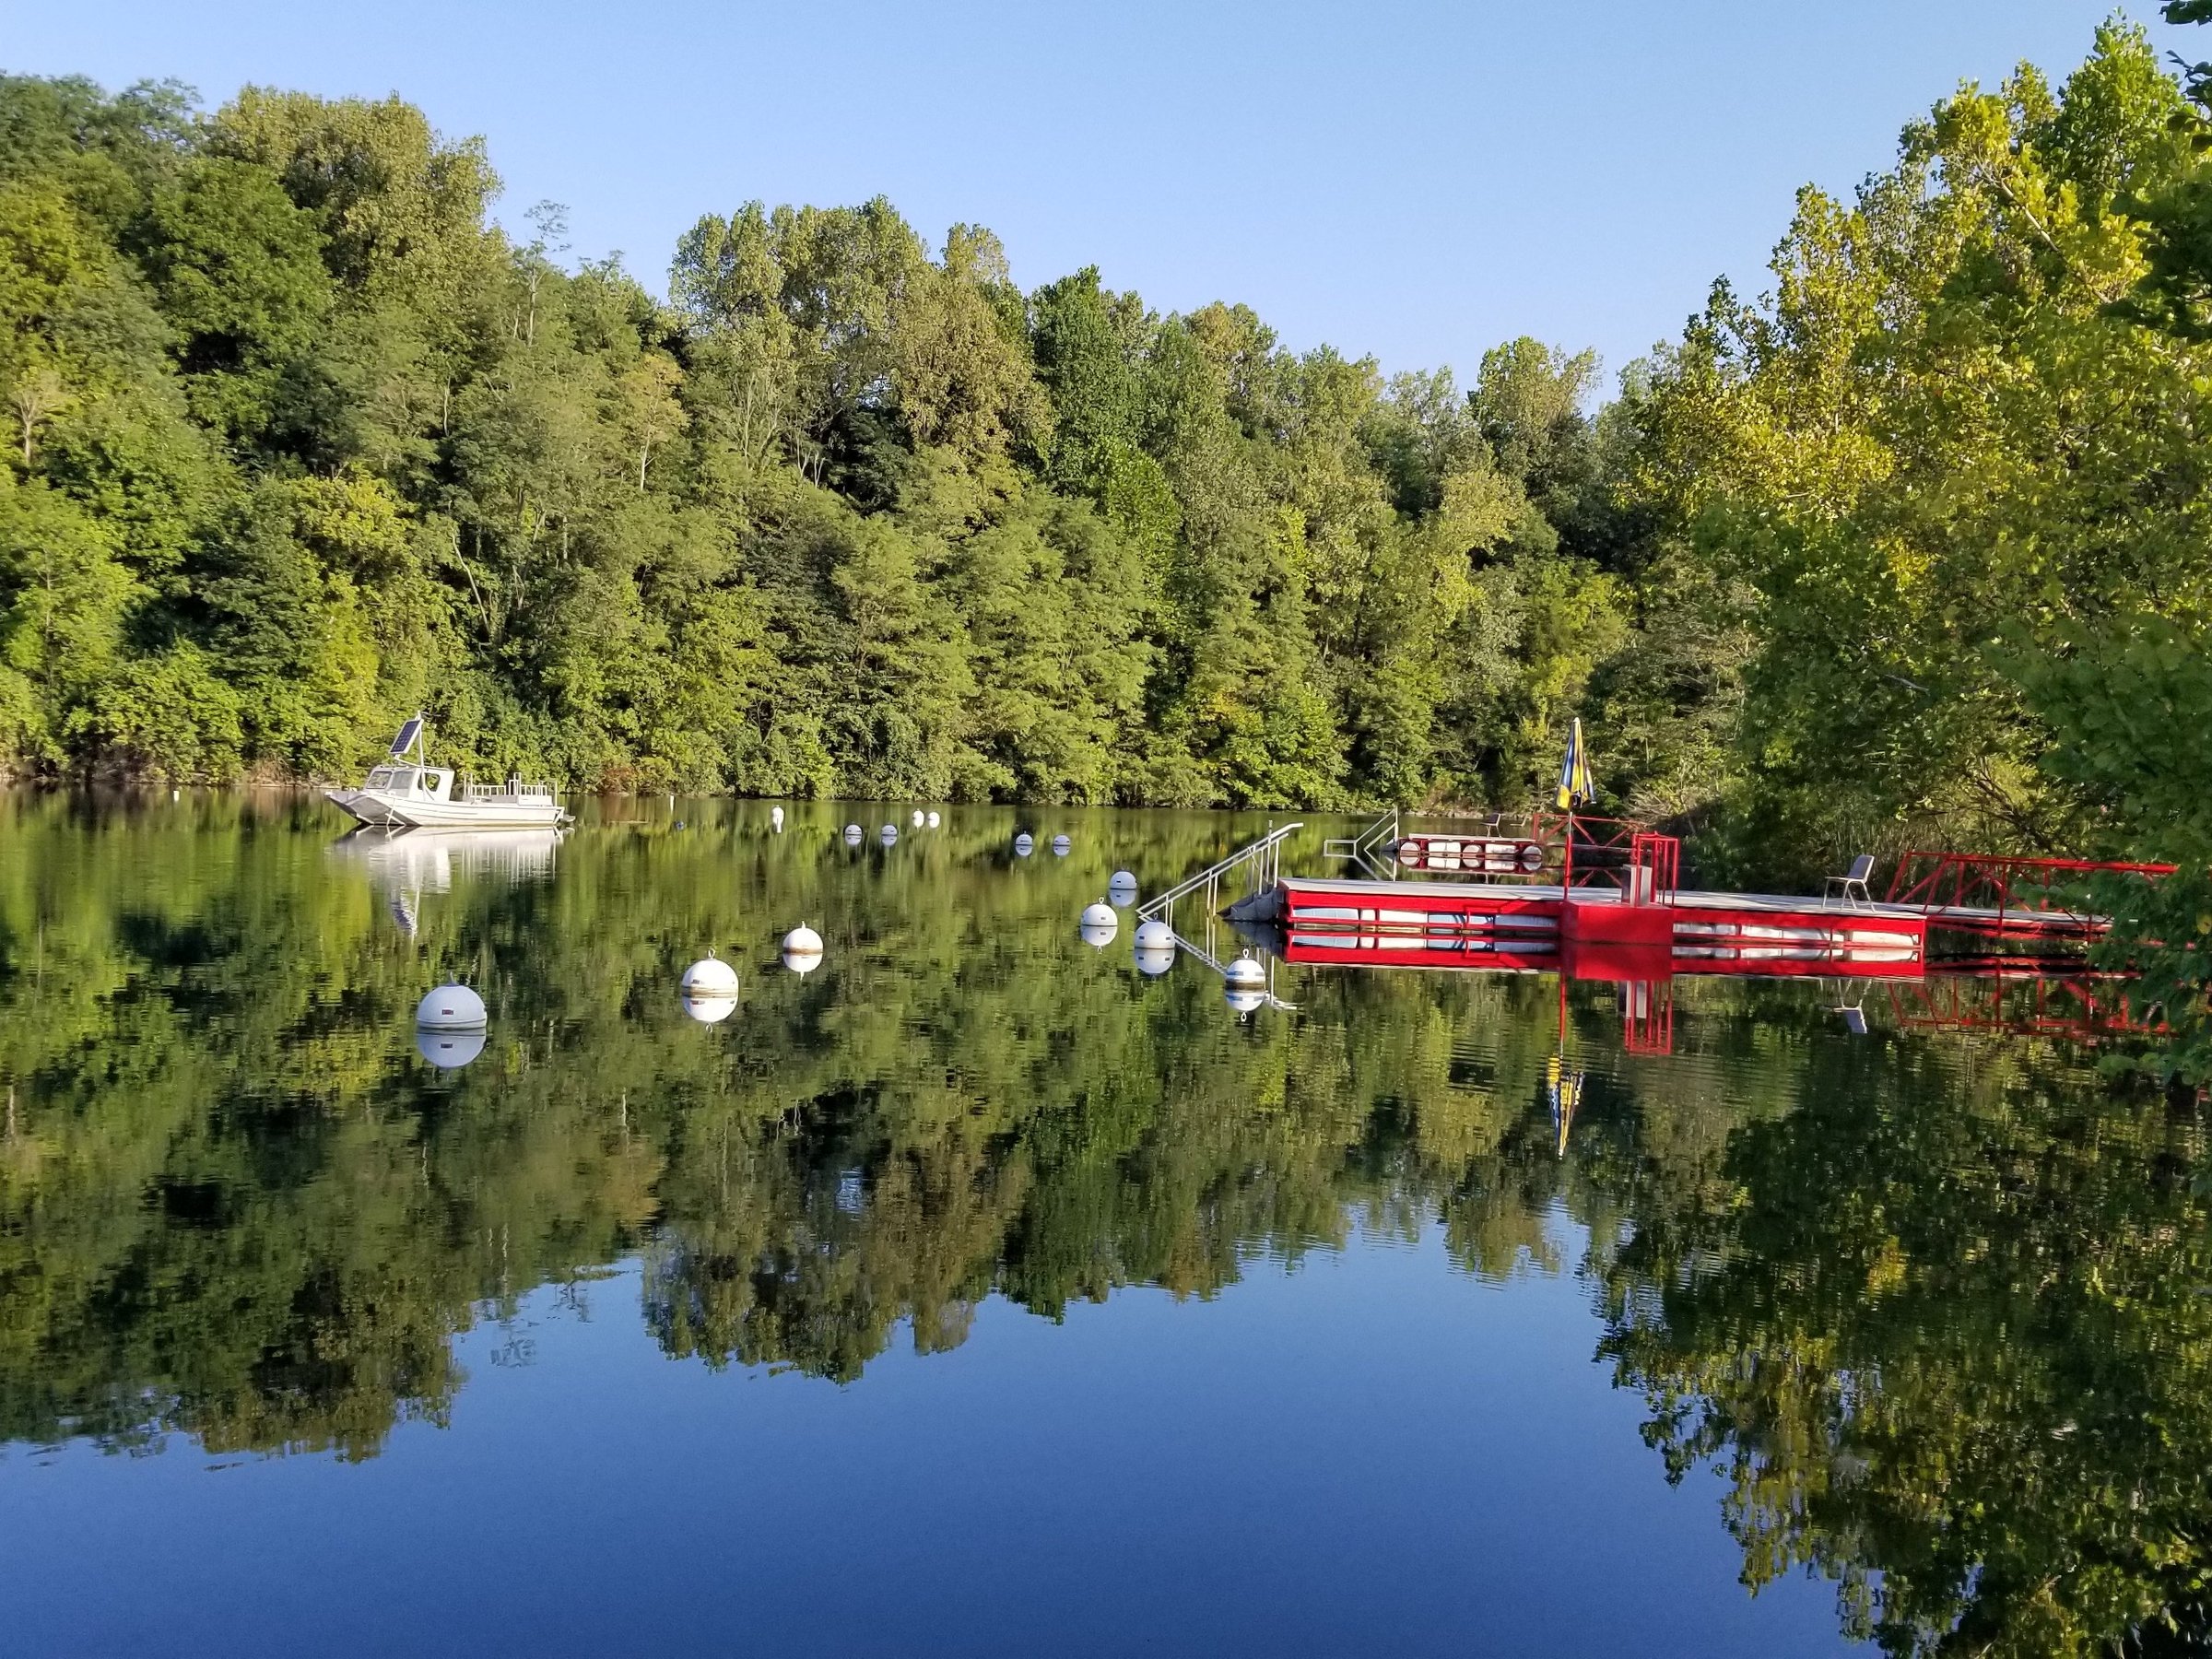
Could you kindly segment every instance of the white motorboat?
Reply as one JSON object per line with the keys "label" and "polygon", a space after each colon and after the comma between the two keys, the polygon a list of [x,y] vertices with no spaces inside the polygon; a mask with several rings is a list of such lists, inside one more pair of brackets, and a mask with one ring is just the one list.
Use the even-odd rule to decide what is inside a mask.
{"label": "white motorboat", "polygon": [[456,795],[454,771],[428,765],[424,747],[424,716],[418,714],[405,724],[392,745],[388,761],[372,769],[359,789],[325,791],[325,796],[363,824],[397,829],[551,829],[569,819],[550,784],[524,783],[516,777],[500,785],[464,783]]}

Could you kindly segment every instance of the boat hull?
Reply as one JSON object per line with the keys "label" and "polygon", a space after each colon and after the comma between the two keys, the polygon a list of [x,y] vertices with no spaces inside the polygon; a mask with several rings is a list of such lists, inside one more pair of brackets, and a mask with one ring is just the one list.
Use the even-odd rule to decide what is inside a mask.
{"label": "boat hull", "polygon": [[386,828],[456,830],[553,830],[564,822],[568,815],[551,798],[531,798],[453,801],[391,796],[374,790],[325,790],[325,797],[364,825]]}
{"label": "boat hull", "polygon": [[391,816],[388,806],[381,799],[364,791],[342,789],[327,789],[323,792],[325,797],[361,824],[375,827],[394,827],[399,821]]}
{"label": "boat hull", "polygon": [[511,800],[443,801],[418,799],[386,801],[394,823],[412,828],[453,830],[477,829],[552,829],[560,824],[566,816],[555,801],[526,798]]}

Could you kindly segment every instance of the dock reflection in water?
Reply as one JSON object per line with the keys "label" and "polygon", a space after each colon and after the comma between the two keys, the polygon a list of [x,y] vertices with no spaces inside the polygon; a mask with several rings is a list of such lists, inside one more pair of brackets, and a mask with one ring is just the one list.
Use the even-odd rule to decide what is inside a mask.
{"label": "dock reflection in water", "polygon": [[[104,812],[20,795],[0,804],[0,1434],[12,1630],[30,1649],[287,1647],[338,1630],[363,1648],[727,1646],[737,1631],[767,1649],[1341,1651],[1379,1640],[1507,1651],[1800,1653],[1877,1637],[1895,1650],[2048,1653],[2201,1641],[2212,1471],[2212,1259],[2200,1111],[2102,1082],[2093,1049],[2003,1021],[2019,1002],[1805,981],[1560,982],[1555,973],[1378,972],[1275,963],[1269,1001],[1241,1015],[1195,960],[1141,974],[1129,940],[1093,950],[1074,921],[1124,866],[1153,892],[1260,832],[1258,818],[980,809],[849,852],[840,828],[897,811],[712,804],[582,824],[558,848],[331,844],[327,819],[293,804]],[[417,1052],[416,1000],[454,976],[491,1006],[484,1053],[453,1071]],[[740,968],[746,995],[719,1024],[684,1014],[678,979],[710,947]],[[774,970],[778,939],[804,920],[825,936],[818,971]],[[1065,859],[1015,858],[1019,828],[1073,836]],[[410,937],[380,900],[422,893]]]}

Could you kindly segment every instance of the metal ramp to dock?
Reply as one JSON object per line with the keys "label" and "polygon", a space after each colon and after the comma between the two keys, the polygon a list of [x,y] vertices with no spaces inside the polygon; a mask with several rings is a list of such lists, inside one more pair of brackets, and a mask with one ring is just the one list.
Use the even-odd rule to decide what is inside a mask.
{"label": "metal ramp to dock", "polygon": [[[1216,928],[1222,915],[1221,895],[1225,888],[1233,884],[1241,889],[1241,900],[1248,901],[1275,888],[1281,881],[1281,848],[1288,837],[1305,828],[1300,821],[1269,829],[1260,839],[1239,848],[1135,908],[1139,924],[1156,921],[1169,927],[1178,948],[1196,957],[1226,981],[1231,976],[1215,948]],[[1187,900],[1199,901],[1203,910],[1205,944],[1200,945],[1175,926],[1176,904]],[[1292,1006],[1274,996],[1270,968],[1270,988],[1263,994],[1269,1005],[1287,1009]]]}
{"label": "metal ramp to dock", "polygon": [[1242,896],[1250,897],[1272,888],[1281,881],[1281,846],[1288,837],[1305,828],[1301,822],[1271,828],[1263,837],[1238,849],[1137,907],[1138,921],[1163,921],[1172,927],[1176,903],[1204,893],[1203,905],[1210,917],[1219,914],[1221,888],[1233,877],[1241,877]]}

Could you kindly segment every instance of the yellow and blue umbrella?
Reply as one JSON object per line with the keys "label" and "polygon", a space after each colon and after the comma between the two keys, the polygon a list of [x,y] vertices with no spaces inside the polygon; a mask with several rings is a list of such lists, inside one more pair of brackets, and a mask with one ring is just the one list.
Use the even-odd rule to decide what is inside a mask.
{"label": "yellow and blue umbrella", "polygon": [[1572,724],[1557,788],[1557,805],[1559,810],[1568,811],[1595,801],[1595,790],[1590,771],[1579,717]]}

